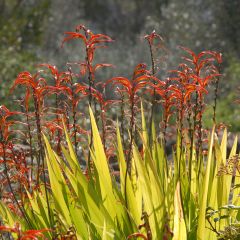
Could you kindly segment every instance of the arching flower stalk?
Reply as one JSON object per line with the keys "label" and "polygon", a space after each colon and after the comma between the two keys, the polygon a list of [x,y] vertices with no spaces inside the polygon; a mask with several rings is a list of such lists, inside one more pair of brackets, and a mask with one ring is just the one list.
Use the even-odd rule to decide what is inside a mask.
{"label": "arching flower stalk", "polygon": [[[70,66],[68,66],[69,81],[70,85],[65,87],[64,88],[62,92],[63,94],[67,96],[67,97],[70,102],[68,105],[71,110],[72,120],[72,124],[69,122],[67,126],[70,132],[72,132],[71,136],[73,137],[74,148],[75,148],[77,154],[78,148],[78,133],[87,133],[87,132],[80,128],[80,127],[77,122],[77,108],[80,101],[84,98],[88,96],[88,86],[83,85],[79,83],[75,83],[73,82],[73,78],[75,75],[72,71]],[[69,116],[65,115],[65,119]]]}
{"label": "arching flower stalk", "polygon": [[[196,85],[197,90],[195,96],[195,107],[193,119],[193,132],[197,134],[197,140],[196,151],[197,159],[202,158],[202,120],[204,104],[204,93],[207,93],[207,88],[209,84],[210,80],[211,80],[220,75],[219,73],[212,73],[208,74],[209,68],[213,68],[215,62],[217,58],[216,52],[210,51],[203,51],[198,54],[196,54],[191,50],[185,47],[181,47],[191,58],[185,57],[181,57],[191,65],[188,69],[191,69],[192,74],[190,74],[190,78],[192,83]],[[192,144],[191,149],[194,148]],[[193,139],[191,142],[193,143]]]}
{"label": "arching flower stalk", "polygon": [[[57,125],[60,126],[61,121],[60,118],[61,111],[60,110],[60,104],[59,95],[62,91],[66,90],[66,83],[69,82],[69,76],[68,72],[60,72],[57,68],[56,66],[49,64],[41,64],[38,66],[43,67],[47,67],[50,71],[52,78],[53,76],[54,82],[54,86],[49,86],[47,87],[48,91],[47,93],[48,95],[53,94],[55,94],[55,116]],[[57,152],[60,153],[61,151],[61,129],[59,128],[56,129],[57,135]]]}
{"label": "arching flower stalk", "polygon": [[85,64],[88,74],[89,94],[89,105],[92,106],[92,94],[91,89],[96,87],[94,85],[95,76],[95,72],[97,69],[101,64],[98,67],[97,65],[93,66],[93,62],[94,58],[95,50],[99,48],[105,48],[106,46],[105,44],[113,41],[109,36],[101,34],[94,34],[88,29],[84,26],[80,25],[76,27],[76,31],[74,32],[66,32],[64,33],[68,36],[64,38],[64,39],[62,43],[63,44],[68,41],[74,39],[82,39],[83,42],[85,46],[85,53],[86,51],[84,66]]}
{"label": "arching flower stalk", "polygon": [[41,133],[42,129],[41,124],[41,117],[40,113],[42,108],[43,102],[43,97],[44,93],[46,93],[46,80],[40,77],[40,72],[38,72],[34,75],[32,75],[28,72],[21,72],[17,77],[11,90],[15,89],[16,86],[21,85],[25,86],[27,91],[31,92],[33,97],[35,113],[35,118],[37,129],[38,149],[38,163],[37,180],[37,184],[38,186],[40,176],[41,166],[40,166],[44,161],[44,151],[42,138]]}
{"label": "arching flower stalk", "polygon": [[127,164],[125,176],[125,191],[125,195],[126,207],[127,205],[127,175],[131,176],[131,167],[132,151],[134,139],[136,128],[136,124],[135,120],[136,114],[136,110],[137,106],[136,106],[138,98],[137,94],[141,89],[145,88],[148,84],[151,85],[150,81],[154,78],[155,80],[155,77],[151,75],[147,69],[146,68],[146,64],[138,64],[135,68],[131,79],[129,79],[125,77],[115,77],[107,81],[106,84],[112,83],[114,86],[119,85],[123,88],[121,89],[117,90],[127,94],[130,106],[130,138],[128,150],[128,153],[126,157]]}
{"label": "arching flower stalk", "polygon": [[[155,76],[156,72],[155,56],[154,55],[154,48],[156,48],[156,42],[158,42],[162,43],[163,41],[162,37],[154,31],[150,34],[145,36],[144,38],[147,40],[149,48],[151,61],[151,75],[154,76]],[[156,90],[157,89],[153,88],[152,100],[151,102],[152,104],[150,116],[150,120],[149,122],[151,126],[153,122],[154,124],[154,115],[156,103]],[[152,136],[152,127],[148,128],[150,129],[149,138],[151,142]],[[153,80],[154,85],[156,85],[157,84],[155,80]]]}
{"label": "arching flower stalk", "polygon": [[217,103],[219,89],[219,85],[221,73],[222,56],[222,54],[221,53],[213,52],[213,55],[217,62],[217,66],[215,67],[213,64],[211,67],[211,71],[216,74],[219,75],[215,77],[214,82],[215,86],[214,93],[214,97],[213,114],[213,122],[216,126],[216,119]]}
{"label": "arching flower stalk", "polygon": [[146,64],[139,64],[135,67],[133,75],[131,80],[125,77],[115,77],[107,81],[106,84],[112,83],[114,86],[118,85],[122,87],[122,89],[118,89],[119,92],[125,93],[127,94],[130,106],[130,140],[128,149],[127,162],[127,166],[129,174],[130,174],[131,170],[131,163],[132,145],[134,140],[135,130],[135,118],[136,112],[137,94],[138,92],[149,84],[150,84],[150,80],[154,78],[149,72],[146,68]]}
{"label": "arching flower stalk", "polygon": [[[80,25],[76,27],[76,31],[74,32],[65,32],[65,35],[67,35],[63,40],[62,45],[66,42],[73,39],[80,39],[83,41],[85,48],[85,61],[82,65],[86,67],[88,78],[89,102],[89,106],[92,107],[93,96],[92,95],[92,89],[95,88],[95,72],[98,68],[102,66],[106,66],[106,64],[93,65],[95,50],[99,48],[103,48],[107,47],[106,44],[113,41],[109,36],[101,34],[93,34],[93,32],[88,29],[83,25]],[[93,142],[93,135],[91,130],[90,137],[90,144],[89,148],[91,149]],[[91,155],[89,149],[88,158],[88,165],[90,168],[90,161]],[[94,100],[94,108],[96,114],[96,104]]]}
{"label": "arching flower stalk", "polygon": [[29,108],[29,104],[30,92],[28,88],[27,88],[25,93],[25,97],[24,97],[22,105],[23,109],[23,112],[25,112],[26,119],[27,129],[27,137],[29,142],[30,152],[31,164],[29,178],[29,185],[30,189],[32,187],[31,184],[33,181],[33,174],[34,156],[34,152],[33,139],[31,131],[30,117]]}
{"label": "arching flower stalk", "polygon": [[26,91],[31,91],[33,100],[34,101],[35,117],[36,124],[37,128],[38,150],[39,152],[37,160],[37,168],[36,185],[39,186],[41,171],[43,174],[44,186],[46,199],[47,201],[48,213],[50,221],[51,223],[52,221],[52,215],[51,215],[49,199],[47,189],[47,180],[45,170],[44,158],[45,154],[44,153],[44,149],[42,137],[42,128],[41,115],[41,111],[43,107],[44,95],[48,93],[46,92],[50,89],[48,85],[47,87],[46,80],[40,76],[40,71],[33,75],[32,74],[26,71],[25,72],[21,72],[17,77],[11,90],[15,89],[16,86],[21,85],[26,87]]}
{"label": "arching flower stalk", "polygon": [[73,75],[72,70],[70,66],[68,66],[68,70],[70,78],[70,84],[71,92],[69,98],[70,96],[71,106],[72,114],[73,124],[74,140],[74,145],[76,154],[77,152],[78,145],[77,138],[77,129],[76,127],[77,123],[77,119],[76,117],[77,113],[76,106],[77,108],[76,96],[74,90]]}
{"label": "arching flower stalk", "polygon": [[[160,82],[156,85],[153,85],[153,89],[150,90],[151,94],[153,94],[154,89],[155,91],[155,93],[160,96],[161,100],[161,104],[163,108],[163,125],[162,129],[164,146],[166,145],[166,135],[169,119],[171,117],[172,113],[172,109],[174,105],[173,98],[171,98],[171,93],[169,88],[170,84],[170,80],[168,77],[164,82],[160,80],[157,80]],[[161,126],[161,123],[160,124]]]}
{"label": "arching flower stalk", "polygon": [[117,86],[116,93],[120,95],[120,110],[121,114],[120,117],[120,121],[121,137],[124,149],[126,149],[125,136],[125,126],[124,128],[125,120],[125,113],[124,109],[125,105],[124,99],[124,95],[120,88],[118,87]]}
{"label": "arching flower stalk", "polygon": [[185,116],[187,112],[187,108],[185,107],[187,103],[191,97],[192,93],[198,90],[196,85],[192,83],[189,83],[188,79],[188,75],[186,75],[179,71],[171,71],[177,73],[177,77],[171,79],[176,81],[174,85],[170,85],[168,90],[170,91],[170,100],[171,98],[173,103],[174,101],[174,106],[176,107],[177,117],[178,128],[177,128],[180,138],[180,152],[179,161],[178,172],[178,176],[180,179],[181,168],[180,170],[182,160],[183,150],[184,130],[184,122]]}

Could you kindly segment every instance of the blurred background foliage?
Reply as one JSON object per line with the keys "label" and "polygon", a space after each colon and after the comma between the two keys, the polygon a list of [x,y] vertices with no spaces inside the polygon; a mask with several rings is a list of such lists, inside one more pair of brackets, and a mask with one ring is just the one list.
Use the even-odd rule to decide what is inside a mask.
{"label": "blurred background foliage", "polygon": [[[164,74],[167,70],[177,66],[182,52],[176,47],[181,45],[192,49],[197,52],[204,50],[213,50],[222,52],[224,61],[222,66],[221,91],[219,92],[218,121],[230,125],[232,131],[240,131],[240,108],[235,101],[238,99],[237,87],[239,86],[240,66],[240,0],[234,0],[150,0],[80,0],[37,0],[0,0],[0,93],[0,103],[9,106],[16,95],[9,95],[9,88],[19,72],[25,70],[33,72],[36,65],[43,62],[54,64],[63,70],[67,62],[83,59],[81,46],[78,42],[61,47],[64,31],[73,31],[78,24],[84,24],[94,32],[104,33],[109,35],[116,40],[108,49],[101,50],[101,54],[97,55],[97,61],[112,63],[118,67],[111,70],[105,70],[97,76],[99,80],[113,76],[122,75],[126,76],[130,75],[134,66],[140,62],[151,63],[147,45],[144,41],[144,35],[149,33],[153,30],[163,36],[167,53],[167,58],[158,62],[159,72],[159,78],[165,78]],[[206,116],[206,125],[211,126],[211,101]]]}
{"label": "blurred background foliage", "polygon": [[9,89],[17,75],[21,71],[25,70],[33,71],[34,66],[41,58],[38,52],[43,45],[43,38],[44,20],[47,20],[48,11],[50,6],[50,2],[46,0],[35,1],[13,0],[0,0],[0,12],[1,10],[0,19],[0,63],[0,100],[1,104],[12,105],[11,100],[14,97],[9,95]]}

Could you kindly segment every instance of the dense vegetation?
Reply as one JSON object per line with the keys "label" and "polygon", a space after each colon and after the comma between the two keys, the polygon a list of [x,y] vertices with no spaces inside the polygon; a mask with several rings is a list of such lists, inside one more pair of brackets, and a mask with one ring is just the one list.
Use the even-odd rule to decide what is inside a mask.
{"label": "dense vegetation", "polygon": [[[237,153],[237,137],[227,153],[227,130],[222,130],[222,125],[217,124],[217,117],[219,85],[223,78],[221,73],[222,55],[215,51],[202,51],[197,54],[185,47],[179,47],[182,54],[181,63],[171,70],[164,73],[165,78],[158,78],[159,67],[156,54],[160,52],[164,55],[166,51],[162,37],[154,31],[150,34],[144,36],[145,43],[149,50],[151,65],[140,63],[133,68],[131,77],[119,76],[98,82],[98,71],[114,66],[108,63],[97,62],[95,56],[114,42],[108,35],[94,33],[81,24],[73,32],[66,32],[62,42],[62,47],[74,41],[80,42],[84,50],[77,61],[66,63],[66,69],[62,71],[55,66],[47,63],[39,64],[34,72],[25,71],[18,74],[11,89],[12,94],[20,91],[19,110],[12,111],[2,104],[0,108],[0,165],[1,171],[0,230],[2,239],[102,239],[210,239],[238,239],[240,234],[239,221],[239,157]],[[213,107],[211,111],[212,130],[204,129],[203,124],[206,107],[205,98],[212,92]],[[115,99],[106,98],[106,91],[114,91]],[[217,138],[222,134],[221,140]]]}

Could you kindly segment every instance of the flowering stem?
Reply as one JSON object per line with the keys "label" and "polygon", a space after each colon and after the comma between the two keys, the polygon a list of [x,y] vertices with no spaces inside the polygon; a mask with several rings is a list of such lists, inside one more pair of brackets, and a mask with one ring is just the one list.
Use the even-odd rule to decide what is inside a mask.
{"label": "flowering stem", "polygon": [[34,160],[33,151],[33,145],[32,141],[31,128],[29,118],[29,114],[26,108],[25,109],[26,118],[27,124],[27,128],[28,134],[27,134],[29,139],[30,153],[31,162],[30,175],[30,180],[29,185],[31,188],[31,182],[33,178],[33,164]]}
{"label": "flowering stem", "polygon": [[[152,101],[152,105],[150,117],[150,124],[151,126],[154,120],[155,120],[154,117],[155,108],[156,94],[156,90],[154,87],[153,92]],[[152,76],[156,75],[155,74],[155,63],[153,53],[152,44],[148,41],[150,52],[151,61],[152,69]],[[150,132],[149,134],[150,144],[152,140],[152,127],[150,127]],[[153,79],[153,84],[156,85],[155,79],[154,81]]]}
{"label": "flowering stem", "polygon": [[127,157],[127,165],[125,175],[125,181],[124,179],[125,184],[124,194],[125,196],[126,206],[128,209],[127,194],[127,175],[129,174],[130,178],[131,176],[131,162],[132,152],[133,140],[135,133],[135,113],[134,109],[135,105],[134,99],[135,101],[135,96],[133,93],[130,97],[131,107],[130,111],[131,111],[130,128],[130,136],[129,151]]}
{"label": "flowering stem", "polygon": [[[218,76],[215,81],[214,97],[213,113],[213,123],[216,124],[216,118],[217,102],[218,97],[219,85],[220,77]],[[219,74],[220,72],[220,65],[219,63],[218,70],[219,68]]]}
{"label": "flowering stem", "polygon": [[[94,85],[93,76],[92,78],[91,64],[88,55],[88,49],[86,46],[86,60],[88,72],[88,76],[89,92],[89,106],[92,107],[92,98],[93,100],[92,93],[92,89]],[[90,149],[92,148],[93,142],[93,135],[92,128],[91,126],[90,141],[88,156],[88,167],[87,165],[88,171],[91,171],[91,153]],[[96,114],[96,104],[94,100],[94,111]],[[91,121],[90,119],[90,123],[91,125]]]}
{"label": "flowering stem", "polygon": [[121,97],[121,132],[123,144],[124,149],[126,149],[125,143],[124,132],[124,115],[125,117],[124,110],[124,97],[122,93],[120,91]]}
{"label": "flowering stem", "polygon": [[191,112],[192,114],[191,103],[189,99],[187,102],[188,110],[187,119],[189,132],[190,142],[190,153],[188,169],[189,169],[189,178],[190,186],[191,186],[192,164],[192,156],[193,158],[192,154],[193,150],[192,148],[193,144],[193,131],[191,119]]}
{"label": "flowering stem", "polygon": [[197,157],[199,160],[198,170],[200,173],[200,169],[202,161],[202,118],[203,104],[203,100],[202,96],[198,96],[200,97],[199,102],[199,108],[198,115],[199,113],[198,128],[198,135],[197,152]]}
{"label": "flowering stem", "polygon": [[169,100],[168,94],[169,78],[168,80],[167,78],[165,87],[164,100],[165,98],[164,107],[164,118],[163,123],[164,121],[163,134],[163,139],[164,147],[166,147],[166,133],[168,125],[169,111],[169,106],[170,108],[169,103],[170,105]]}
{"label": "flowering stem", "polygon": [[[57,92],[55,95],[55,102],[56,114],[56,118],[58,126],[60,125],[59,112],[59,100]],[[60,153],[61,149],[61,134],[60,129],[57,129],[57,152]]]}
{"label": "flowering stem", "polygon": [[74,142],[75,152],[77,153],[78,144],[77,139],[77,130],[76,126],[77,122],[76,117],[76,113],[75,98],[73,82],[72,73],[71,67],[69,65],[68,69],[70,77],[71,93],[72,97],[71,95],[72,115],[73,120]]}
{"label": "flowering stem", "polygon": [[178,119],[179,125],[180,141],[180,153],[178,171],[178,176],[180,180],[181,175],[180,177],[181,169],[181,164],[183,148],[183,118],[184,110],[183,97],[184,99],[183,93],[180,100],[180,106]]}

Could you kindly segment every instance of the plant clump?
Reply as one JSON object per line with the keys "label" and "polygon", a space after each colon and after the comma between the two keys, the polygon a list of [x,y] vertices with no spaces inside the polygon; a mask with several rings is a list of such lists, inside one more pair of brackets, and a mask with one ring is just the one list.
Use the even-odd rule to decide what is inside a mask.
{"label": "plant clump", "polygon": [[[233,143],[230,153],[227,153],[227,129],[223,130],[221,142],[217,136],[219,128],[216,117],[222,55],[214,51],[203,51],[197,54],[185,47],[180,47],[183,53],[182,62],[174,69],[168,70],[162,78],[156,63],[158,59],[153,49],[159,48],[166,53],[162,37],[154,31],[145,37],[150,51],[151,67],[144,63],[137,64],[130,76],[118,76],[99,82],[97,73],[100,69],[113,66],[108,63],[96,63],[95,52],[114,44],[112,38],[103,34],[96,34],[81,24],[72,32],[66,32],[61,46],[73,40],[79,40],[84,53],[80,60],[66,63],[66,69],[60,70],[55,65],[44,63],[38,65],[35,73],[24,71],[18,74],[11,89],[12,94],[18,87],[24,92],[19,101],[19,111],[12,111],[0,105],[0,179],[1,185],[0,208],[0,237],[11,239],[135,239],[199,239],[237,239],[240,209],[238,168],[237,139]],[[212,85],[214,90],[214,99],[212,116],[213,130],[204,129],[205,99],[211,89]],[[115,92],[115,97],[110,100],[107,91]],[[168,150],[172,148],[171,156]]]}

